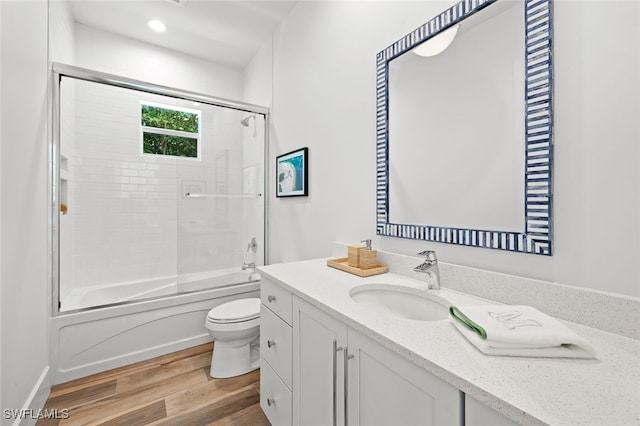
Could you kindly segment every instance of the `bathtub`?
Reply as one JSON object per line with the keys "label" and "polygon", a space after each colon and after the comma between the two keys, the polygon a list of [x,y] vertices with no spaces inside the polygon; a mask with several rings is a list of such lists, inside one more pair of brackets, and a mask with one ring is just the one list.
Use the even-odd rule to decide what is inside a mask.
{"label": "bathtub", "polygon": [[[210,309],[223,303],[245,297],[259,297],[260,280],[257,274],[236,269],[188,274],[178,277],[164,277],[160,279],[75,290],[67,297],[65,311],[51,318],[51,384],[57,384],[212,341],[205,327],[206,315]],[[96,309],[86,309],[97,303],[102,307]]]}
{"label": "bathtub", "polygon": [[260,276],[252,270],[239,270],[236,268],[216,271],[199,272],[180,275],[177,282],[177,292],[184,293],[204,290],[206,289],[223,287],[248,282],[255,282],[260,280]]}
{"label": "bathtub", "polygon": [[259,275],[250,270],[243,271],[236,268],[211,271],[197,272],[175,276],[155,278],[149,280],[83,287],[71,290],[61,301],[60,312],[66,312],[142,300],[223,287],[250,282],[260,281]]}

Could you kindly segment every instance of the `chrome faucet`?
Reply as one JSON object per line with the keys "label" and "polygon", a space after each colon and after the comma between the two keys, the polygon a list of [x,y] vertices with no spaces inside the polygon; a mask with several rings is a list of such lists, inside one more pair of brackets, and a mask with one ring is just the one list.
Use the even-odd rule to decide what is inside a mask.
{"label": "chrome faucet", "polygon": [[428,251],[419,252],[418,255],[425,256],[424,262],[414,268],[415,272],[425,273],[429,275],[429,280],[428,289],[432,289],[436,290],[440,289],[440,276],[439,272],[438,263],[435,251],[427,250]]}
{"label": "chrome faucet", "polygon": [[256,266],[254,262],[249,262],[251,263],[243,263],[241,269],[244,270],[250,269],[254,269]]}

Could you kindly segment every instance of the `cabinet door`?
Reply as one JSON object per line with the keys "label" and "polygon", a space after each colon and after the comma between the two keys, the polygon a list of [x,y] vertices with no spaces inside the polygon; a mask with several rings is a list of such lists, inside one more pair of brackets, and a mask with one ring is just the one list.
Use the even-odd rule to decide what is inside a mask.
{"label": "cabinet door", "polygon": [[293,303],[293,425],[316,426],[344,425],[344,400],[343,349],[346,343],[347,331],[346,325],[328,315],[317,308],[294,296]]}
{"label": "cabinet door", "polygon": [[348,388],[347,403],[349,426],[361,425],[372,426],[402,425],[407,426],[417,425],[430,426],[460,426],[462,421],[463,394],[457,389],[428,372],[353,330],[349,328],[348,343],[349,355],[355,355],[348,363]]}
{"label": "cabinet door", "polygon": [[497,426],[516,426],[516,423],[503,415],[483,404],[473,398],[466,395],[465,398],[465,407],[466,417],[465,415],[466,426],[482,426],[486,425]]}

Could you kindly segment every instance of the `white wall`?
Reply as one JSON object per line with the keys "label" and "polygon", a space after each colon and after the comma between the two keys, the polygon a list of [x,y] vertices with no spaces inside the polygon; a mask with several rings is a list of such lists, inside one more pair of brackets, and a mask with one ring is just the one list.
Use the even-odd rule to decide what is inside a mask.
{"label": "white wall", "polygon": [[[2,342],[2,326],[3,322],[2,309],[3,294],[2,279],[2,273],[3,269],[2,265],[3,261],[0,261],[0,342]],[[2,230],[1,214],[3,206],[2,194],[1,190],[3,182],[2,174],[0,172],[0,233]],[[3,357],[0,349],[0,383],[3,383],[2,362]],[[2,75],[3,77],[2,66],[0,66],[0,100],[3,99],[2,94]],[[0,61],[3,56],[2,32],[0,32]],[[0,138],[1,138],[3,126],[2,124],[3,118],[1,111],[1,103],[0,105]],[[2,386],[0,386],[0,408],[4,407],[2,398],[3,394]],[[2,139],[0,139],[0,164],[2,164]],[[3,8],[0,4],[0,23],[2,22]],[[0,244],[0,259],[3,259],[2,254],[2,244]]]}
{"label": "white wall", "polygon": [[272,69],[273,44],[270,38],[265,43],[243,70],[243,101],[249,103],[260,105],[271,105],[272,101],[272,80],[273,76]]}
{"label": "white wall", "polygon": [[[274,35],[273,47],[272,144],[273,156],[306,145],[310,150],[310,194],[308,198],[276,199],[271,193],[271,262],[328,256],[332,240],[351,242],[373,237],[376,248],[410,254],[429,248],[437,250],[442,261],[640,297],[640,273],[635,264],[640,255],[640,156],[638,144],[639,54],[638,50],[640,6],[637,2],[557,0],[554,9],[555,112],[554,257],[546,257],[375,236],[375,54],[454,3],[450,1],[401,2],[300,2]],[[259,67],[266,73],[271,70],[266,58]]]}
{"label": "white wall", "polygon": [[77,23],[75,30],[76,39],[75,65],[82,67],[179,89],[230,99],[242,99],[242,73],[240,69],[224,66],[175,51],[158,47],[152,45],[91,28]]}
{"label": "white wall", "polygon": [[64,1],[54,1],[49,3],[49,15],[50,25],[49,29],[50,35],[49,54],[50,60],[66,64],[75,64],[75,23],[68,2]]}
{"label": "white wall", "polygon": [[[47,2],[1,1],[0,6],[0,90],[2,94],[0,101],[0,148],[2,152],[0,159],[0,203],[2,207],[0,221],[0,297],[1,303],[0,358],[2,409],[41,408],[49,388],[48,298],[47,259],[47,150],[48,135],[47,114],[48,109],[47,76]],[[2,425],[14,423],[14,419],[6,419],[3,412]]]}
{"label": "white wall", "polygon": [[640,296],[640,269],[636,266],[640,255],[640,129],[638,122],[640,111],[640,1],[563,2],[556,3],[555,49],[555,153],[554,216],[555,252],[551,272],[556,281],[583,285],[587,287]]}

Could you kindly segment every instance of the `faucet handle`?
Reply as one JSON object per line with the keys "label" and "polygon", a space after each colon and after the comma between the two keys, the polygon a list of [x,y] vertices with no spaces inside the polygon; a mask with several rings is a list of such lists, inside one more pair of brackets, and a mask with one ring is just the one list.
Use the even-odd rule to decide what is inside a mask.
{"label": "faucet handle", "polygon": [[437,261],[436,252],[432,250],[427,250],[417,253],[418,255],[423,256],[425,257],[425,261],[428,261],[433,262]]}
{"label": "faucet handle", "polygon": [[253,237],[248,244],[247,251],[247,252],[252,251],[255,253],[257,250],[257,241],[255,237]]}

